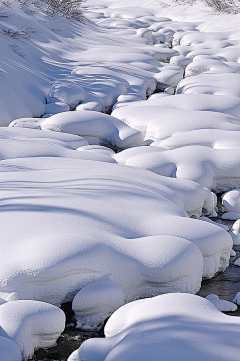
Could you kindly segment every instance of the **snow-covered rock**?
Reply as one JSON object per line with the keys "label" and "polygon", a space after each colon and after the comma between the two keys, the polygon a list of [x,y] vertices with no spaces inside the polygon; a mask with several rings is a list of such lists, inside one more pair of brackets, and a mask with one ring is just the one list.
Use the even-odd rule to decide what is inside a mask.
{"label": "snow-covered rock", "polygon": [[240,305],[240,292],[238,292],[233,300],[233,302],[237,304],[238,305]]}
{"label": "snow-covered rock", "polygon": [[[113,111],[112,115],[120,119],[131,127],[140,131],[144,134],[145,139],[151,139],[155,141],[171,137],[179,133],[184,135],[185,132],[208,129],[231,131],[239,131],[234,134],[236,139],[240,130],[240,120],[227,114],[221,114],[216,112],[189,110],[175,108],[171,108],[166,106],[160,107],[157,104],[157,97],[156,100],[151,101],[150,99],[142,103],[142,105],[136,104],[118,108]],[[172,98],[172,96],[168,96],[166,97],[160,97],[160,100]],[[213,143],[218,134],[213,135]]]}
{"label": "snow-covered rock", "polygon": [[[229,232],[233,240],[233,245],[240,245],[240,216],[238,213],[238,217],[235,223],[233,224],[231,229],[230,232]],[[234,220],[236,219],[233,219],[235,217],[229,217],[228,215],[227,219],[231,218]],[[224,213],[227,214],[229,213]]]}
{"label": "snow-covered rock", "polygon": [[73,299],[72,308],[75,314],[75,317],[77,321],[77,327],[86,330],[98,330],[102,327],[105,320],[115,311],[124,304],[124,295],[123,291],[119,285],[118,285],[110,279],[105,280],[101,281],[90,284],[79,291]]}
{"label": "snow-covered rock", "polygon": [[[63,331],[65,327],[65,315],[63,311],[57,307],[43,302],[28,300],[21,300],[17,301],[8,302],[0,306],[0,334],[5,335],[15,342],[21,351],[23,359],[27,359],[33,356],[35,350],[39,348],[51,347],[55,345],[57,339]],[[9,346],[14,350],[13,345]]]}
{"label": "snow-covered rock", "polygon": [[210,301],[219,311],[224,312],[233,312],[237,310],[237,306],[233,303],[225,300],[219,299],[219,297],[218,296],[214,294],[211,294],[207,296],[206,299]]}
{"label": "snow-covered rock", "polygon": [[[55,139],[67,143],[67,144],[75,149],[84,146],[88,145],[88,143],[86,139],[82,137],[66,133],[63,133],[51,131],[44,131],[22,127],[15,126],[15,127],[4,128],[0,128],[0,140],[6,140],[11,139],[9,140],[17,139],[21,140],[37,138]],[[31,119],[31,121],[33,120],[35,119]]]}
{"label": "snow-covered rock", "polygon": [[210,189],[217,193],[229,190],[233,188],[237,188],[240,183],[240,154],[234,149],[215,149],[203,146],[188,146],[170,150],[163,148],[151,146],[143,146],[125,150],[113,156],[118,163],[141,168],[147,169],[157,174],[172,177],[188,179],[198,183],[205,187]]}
{"label": "snow-covered rock", "polygon": [[[0,295],[3,299],[34,299],[48,302],[58,305],[64,301],[71,301],[78,290],[91,283],[102,280],[103,276],[107,275],[123,289],[125,302],[138,298],[176,290],[196,293],[200,286],[201,277],[211,277],[228,266],[232,243],[232,239],[226,231],[217,226],[189,218],[184,210],[184,204],[179,194],[162,184],[158,176],[148,171],[102,162],[52,157],[42,158],[36,157],[4,161],[0,163],[2,185],[0,195],[4,202],[1,213],[2,252],[6,255],[0,265],[1,284]],[[6,227],[9,223],[9,211],[14,222],[14,227]],[[204,259],[204,269],[202,274],[202,255]]]}
{"label": "snow-covered rock", "polygon": [[59,102],[64,103],[72,107],[76,107],[76,105],[82,101],[85,97],[86,93],[79,83],[73,80],[67,79],[69,80],[62,80],[55,83],[50,90],[48,95],[47,98],[47,103],[51,103],[47,106],[51,109],[54,107],[50,104],[53,103]]}
{"label": "snow-covered rock", "polygon": [[158,296],[153,298],[135,301],[123,306],[114,313],[107,322],[104,331],[106,338],[87,340],[69,357],[68,361],[90,360],[95,361],[112,360],[116,361],[131,360],[157,360],[161,354],[161,360],[189,360],[206,361],[210,360],[217,361],[238,361],[240,353],[236,336],[240,333],[240,322],[239,317],[228,316],[219,311],[210,301],[195,295],[174,293]]}
{"label": "snow-covered rock", "polygon": [[240,217],[240,189],[235,189],[225,193],[222,197],[222,203],[228,213],[229,212],[239,213],[239,219]]}
{"label": "snow-covered rock", "polygon": [[[187,131],[180,132],[162,140],[151,143],[152,146],[157,146],[162,147],[168,149],[173,149],[187,146],[192,145],[198,145],[205,146],[217,149],[240,149],[240,129],[231,130],[227,130],[217,128],[209,130],[210,128],[207,129],[208,124],[205,129],[198,129]],[[203,112],[209,114],[209,117],[215,116],[215,113]],[[221,118],[220,114],[219,121]],[[213,125],[214,128],[214,122]]]}
{"label": "snow-covered rock", "polygon": [[51,117],[44,120],[41,124],[41,129],[69,133],[86,137],[94,137],[99,138],[102,143],[109,143],[120,148],[125,148],[139,145],[142,143],[143,137],[141,133],[131,128],[119,120],[109,115],[97,112],[84,110],[86,111],[66,112],[54,115]]}

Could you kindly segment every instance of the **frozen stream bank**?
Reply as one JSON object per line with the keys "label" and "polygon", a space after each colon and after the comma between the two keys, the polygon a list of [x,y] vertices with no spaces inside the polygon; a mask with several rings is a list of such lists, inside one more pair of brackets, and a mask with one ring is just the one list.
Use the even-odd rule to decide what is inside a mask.
{"label": "frozen stream bank", "polygon": [[[213,292],[231,302],[237,291],[239,269],[230,257],[240,244],[240,71],[240,19],[238,14],[213,14],[202,2],[190,7],[168,2],[141,0],[129,4],[126,0],[90,0],[83,3],[84,23],[62,17],[53,19],[34,3],[10,3],[5,15],[0,17],[0,79],[0,213],[1,217],[0,308],[0,355],[4,361],[41,360],[96,361],[155,361],[160,354],[163,360],[193,360],[197,354],[201,361],[239,361],[240,318],[222,313],[214,305],[236,309],[237,305],[201,297]],[[212,221],[222,209],[215,194],[228,192],[222,199],[227,212],[221,217],[236,221],[231,230]]]}

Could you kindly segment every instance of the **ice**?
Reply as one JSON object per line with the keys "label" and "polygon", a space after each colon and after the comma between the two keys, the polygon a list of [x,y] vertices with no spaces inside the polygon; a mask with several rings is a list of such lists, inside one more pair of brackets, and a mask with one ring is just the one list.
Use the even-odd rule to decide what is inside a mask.
{"label": "ice", "polygon": [[[159,176],[147,171],[103,162],[64,158],[40,158],[36,157],[4,161],[0,163],[2,188],[1,198],[5,199],[1,214],[2,250],[5,256],[1,263],[1,298],[34,299],[59,305],[63,302],[71,301],[77,292],[86,285],[102,279],[106,274],[123,289],[125,302],[137,298],[177,290],[195,293],[199,289],[202,276],[208,278],[228,266],[232,243],[232,239],[226,231],[217,226],[189,218],[184,210],[184,204],[179,194],[161,183]],[[9,214],[14,221],[14,227],[9,228]],[[183,193],[188,190],[179,184],[174,189],[180,188]],[[204,269],[202,272],[202,255],[204,259]]]}
{"label": "ice", "polygon": [[86,330],[97,330],[101,329],[105,320],[115,311],[124,304],[124,295],[123,291],[119,285],[118,285],[110,279],[105,280],[101,281],[90,284],[79,291],[73,299],[72,308],[75,313],[75,317],[77,321],[77,327]]}
{"label": "ice", "polygon": [[[63,331],[65,327],[65,315],[63,311],[57,307],[43,302],[28,300],[21,300],[17,301],[8,302],[0,306],[0,334],[5,335],[16,343],[20,350],[24,360],[32,357],[35,349],[50,347],[55,345],[57,339]],[[17,361],[19,357],[13,345],[9,343],[11,350],[15,352]],[[10,359],[2,359],[7,361]]]}
{"label": "ice", "polygon": [[206,299],[210,301],[219,311],[224,312],[234,312],[237,310],[237,306],[233,303],[225,300],[219,299],[219,297],[218,296],[214,294],[211,294],[207,296]]}
{"label": "ice", "polygon": [[161,360],[168,360],[235,361],[239,360],[240,353],[236,336],[240,333],[240,321],[238,317],[230,316],[223,314],[209,301],[198,296],[187,294],[172,293],[142,300],[135,301],[123,306],[114,313],[107,322],[104,331],[106,338],[87,340],[69,357],[68,361],[89,360],[93,361],[112,360],[116,361],[125,360],[156,360],[161,354]]}

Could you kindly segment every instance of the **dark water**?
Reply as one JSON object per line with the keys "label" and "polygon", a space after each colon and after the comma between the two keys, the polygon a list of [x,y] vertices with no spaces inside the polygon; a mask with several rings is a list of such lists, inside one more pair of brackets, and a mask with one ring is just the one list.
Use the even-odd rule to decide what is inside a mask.
{"label": "dark water", "polygon": [[[236,257],[230,257],[230,264],[226,271],[220,273],[216,276],[210,280],[202,281],[202,285],[198,295],[205,297],[209,294],[214,294],[218,295],[220,299],[223,299],[228,301],[232,301],[235,296],[240,290],[240,267],[234,265],[235,260],[240,257],[240,246],[233,246],[236,253]],[[239,309],[235,312],[227,313],[236,316],[240,316],[240,307],[237,308]]]}

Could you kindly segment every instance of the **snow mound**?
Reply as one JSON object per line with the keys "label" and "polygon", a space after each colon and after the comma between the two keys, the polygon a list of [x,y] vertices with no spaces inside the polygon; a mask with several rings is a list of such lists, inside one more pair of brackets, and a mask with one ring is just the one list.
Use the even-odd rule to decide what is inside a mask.
{"label": "snow mound", "polygon": [[192,180],[217,193],[223,192],[233,188],[237,188],[240,183],[240,156],[235,149],[217,149],[201,146],[193,145],[170,150],[164,148],[143,146],[125,150],[119,153],[114,156],[118,163],[146,169],[163,176],[180,178]]}
{"label": "snow mound", "polygon": [[[20,300],[18,301],[8,302],[0,306],[0,324],[1,330],[4,334],[15,342],[21,351],[23,359],[27,359],[33,356],[35,350],[39,348],[51,347],[55,345],[57,339],[63,331],[65,327],[65,315],[63,311],[55,306],[43,302],[28,300]],[[13,349],[12,344],[11,347]]]}
{"label": "snow mound", "polygon": [[197,75],[193,77],[188,77],[180,81],[177,88],[177,94],[191,94],[189,93],[198,94],[218,95],[225,96],[230,96],[240,98],[240,74],[232,73],[218,73],[214,74],[209,72],[210,73],[205,73]]}
{"label": "snow mound", "polygon": [[99,138],[102,143],[109,143],[120,148],[124,148],[141,145],[143,139],[142,134],[138,131],[132,129],[119,120],[109,115],[97,112],[82,110],[84,111],[69,112],[53,115],[53,116],[44,120],[41,124],[41,129],[69,133],[86,137],[86,138],[91,137]]}
{"label": "snow mound", "polygon": [[[229,115],[217,113],[217,112],[189,110],[172,108],[166,106],[160,107],[154,104],[158,102],[148,100],[143,103],[146,105],[137,105],[121,107],[113,111],[113,115],[127,124],[131,127],[140,131],[144,134],[145,139],[151,139],[155,141],[171,137],[175,135],[179,137],[183,134],[183,137],[187,131],[188,132],[201,129],[212,129],[228,131],[240,131],[240,120]],[[161,96],[160,100],[164,99],[168,100],[172,96],[168,96],[163,98]],[[239,133],[236,132],[235,139]],[[168,138],[165,143],[168,144]]]}
{"label": "snow mound", "polygon": [[[233,123],[239,124],[239,119],[238,121],[240,109],[240,99],[232,96],[214,95],[209,96],[208,94],[177,94],[177,96],[170,96],[165,93],[163,94],[154,94],[147,100],[136,103],[128,104],[130,106],[148,106],[149,111],[151,111],[150,106],[157,106],[158,109],[167,108],[175,109],[179,110],[179,109],[195,111],[207,111],[227,114],[237,118]],[[112,115],[118,117],[118,109],[112,113]],[[176,119],[178,113],[175,113],[176,117],[174,118]],[[119,109],[119,115],[121,110]],[[233,130],[232,128],[227,130]],[[176,125],[178,123],[175,121]]]}
{"label": "snow mound", "polygon": [[86,330],[97,330],[101,329],[105,320],[115,311],[124,304],[124,295],[122,290],[123,289],[110,279],[105,280],[93,283],[81,289],[73,299],[72,308],[75,313],[75,317],[77,320],[77,327]]}
{"label": "snow mound", "polygon": [[233,300],[233,302],[237,304],[238,305],[240,305],[240,292],[238,292]]}
{"label": "snow mound", "polygon": [[[161,183],[159,176],[147,171],[108,163],[85,160],[47,157],[49,158],[28,158],[2,161],[0,165],[1,173],[1,198],[5,199],[1,214],[2,240],[1,246],[5,256],[0,269],[1,280],[0,295],[3,299],[34,299],[58,305],[72,300],[76,293],[86,285],[100,280],[107,275],[123,289],[125,301],[176,290],[194,293],[199,289],[201,276],[210,278],[217,272],[227,268],[233,241],[226,231],[217,226],[189,218],[183,209],[184,205],[180,196],[174,191]],[[8,228],[10,212],[15,226]],[[199,248],[204,258],[204,272],[200,271],[203,263]],[[176,280],[176,268],[178,276]]]}
{"label": "snow mound", "polygon": [[86,340],[80,348],[69,357],[68,361],[90,360],[95,361],[112,360],[116,361],[131,360],[157,360],[161,354],[161,360],[189,360],[206,361],[210,360],[217,361],[239,361],[240,353],[236,335],[240,334],[240,321],[238,317],[228,316],[219,311],[212,303],[205,299],[195,295],[174,293],[158,296],[153,298],[135,301],[123,306],[114,313],[107,322],[104,330],[106,338]]}
{"label": "snow mound", "polygon": [[227,219],[235,220],[237,221],[233,224],[231,229],[230,232],[229,232],[233,240],[233,245],[240,245],[240,215],[238,212],[237,214],[233,213],[234,214],[236,215],[235,219],[234,218],[233,216],[231,217],[228,215],[232,213],[228,212],[230,213],[229,214],[227,213]]}
{"label": "snow mound", "polygon": [[[173,149],[187,146],[192,145],[199,145],[213,148],[218,149],[240,149],[240,144],[239,129],[233,130],[234,131],[229,130],[217,129],[215,127],[214,131],[210,132],[209,129],[198,129],[179,133],[171,136],[163,140],[153,142],[150,146],[157,146],[162,147],[168,149]],[[208,113],[210,117],[216,113],[209,114],[209,112],[203,112]]]}
{"label": "snow mound", "polygon": [[[65,103],[65,106],[68,105],[73,108],[85,98],[86,93],[84,89],[79,85],[77,81],[68,79],[66,80],[61,80],[55,83],[50,90],[48,95],[47,98],[47,104],[46,108],[48,108],[52,109],[53,106],[52,103],[59,103],[57,102]],[[50,110],[49,113],[51,113]]]}
{"label": "snow mound", "polygon": [[224,312],[234,312],[237,310],[237,306],[233,303],[225,300],[219,299],[219,297],[218,296],[214,294],[211,294],[207,296],[206,299],[210,301],[219,311]]}
{"label": "snow mound", "polygon": [[239,213],[239,219],[240,217],[240,189],[235,189],[225,193],[222,197],[222,203],[225,208],[227,212],[232,212]]}

